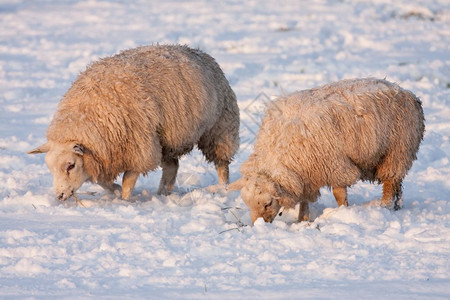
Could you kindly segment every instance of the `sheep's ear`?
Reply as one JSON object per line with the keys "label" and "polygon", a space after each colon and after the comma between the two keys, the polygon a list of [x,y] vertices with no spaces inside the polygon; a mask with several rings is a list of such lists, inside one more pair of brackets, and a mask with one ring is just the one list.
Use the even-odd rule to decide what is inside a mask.
{"label": "sheep's ear", "polygon": [[85,149],[83,145],[79,144],[75,144],[73,147],[72,151],[76,154],[81,156],[85,153]]}
{"label": "sheep's ear", "polygon": [[295,197],[292,196],[287,193],[283,193],[283,194],[273,197],[278,203],[280,206],[288,208],[294,208],[298,201],[297,201]]}
{"label": "sheep's ear", "polygon": [[273,198],[278,201],[279,205],[283,207],[291,208],[295,207],[295,206],[297,202],[295,197],[289,193],[284,190],[279,184],[276,184],[277,191],[277,195],[272,195]]}
{"label": "sheep's ear", "polygon": [[27,152],[27,154],[34,154],[45,153],[49,151],[50,150],[50,146],[48,142],[34,149]]}
{"label": "sheep's ear", "polygon": [[241,178],[228,185],[227,190],[231,191],[240,190],[245,186],[245,184],[246,180],[243,178]]}

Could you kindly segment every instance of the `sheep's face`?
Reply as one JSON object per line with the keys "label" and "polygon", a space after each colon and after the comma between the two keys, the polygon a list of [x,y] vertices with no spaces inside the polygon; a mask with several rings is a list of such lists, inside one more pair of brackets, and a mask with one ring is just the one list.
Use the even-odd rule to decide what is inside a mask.
{"label": "sheep's face", "polygon": [[244,201],[250,210],[250,216],[253,224],[258,218],[262,217],[265,222],[272,222],[278,213],[281,207],[278,202],[279,196],[279,189],[275,183],[266,178],[258,175],[257,177],[251,178],[244,177],[235,182],[230,185],[230,189],[241,189],[241,196]]}
{"label": "sheep's face", "polygon": [[89,177],[84,170],[83,159],[84,149],[81,145],[74,143],[65,143],[63,144],[49,142],[29,152],[29,154],[46,153],[46,163],[53,176],[53,185],[56,197],[59,201],[64,201],[73,195],[76,191]]}

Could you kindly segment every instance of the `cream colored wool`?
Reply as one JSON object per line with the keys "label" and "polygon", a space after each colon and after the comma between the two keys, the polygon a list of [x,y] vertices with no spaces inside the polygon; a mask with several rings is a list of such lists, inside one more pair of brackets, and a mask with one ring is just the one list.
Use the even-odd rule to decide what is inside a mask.
{"label": "cream colored wool", "polygon": [[[64,200],[80,187],[74,183],[82,178],[98,183],[111,190],[116,188],[112,181],[121,173],[125,172],[124,183],[128,190],[124,198],[128,198],[130,193],[139,174],[144,174],[162,165],[163,173],[159,192],[165,194],[173,188],[179,157],[191,151],[196,144],[208,161],[215,163],[221,184],[228,183],[228,166],[239,145],[239,112],[235,95],[218,64],[212,57],[201,51],[178,45],[157,45],[141,47],[124,51],[117,55],[105,58],[91,64],[82,72],[62,99],[47,131],[48,143],[29,152],[34,153],[49,152],[48,157],[53,148],[63,149],[82,157],[81,173],[65,179],[64,161],[59,161],[60,154],[47,159],[47,163],[55,178],[55,192]],[[56,169],[64,169],[58,176]]]}
{"label": "cream colored wool", "polygon": [[230,189],[241,189],[243,199],[250,208],[253,221],[262,216],[266,221],[272,221],[281,207],[293,208],[297,203],[301,204],[299,220],[308,218],[308,203],[316,201],[319,196],[319,189],[324,186],[332,188],[339,204],[347,205],[346,188],[360,180],[376,181],[384,184],[382,206],[399,208],[401,204],[401,185],[416,156],[424,131],[424,118],[420,100],[411,93],[390,82],[371,78],[340,81],[316,88],[297,92],[269,104],[255,143],[254,152],[241,167],[242,178],[230,185]]}

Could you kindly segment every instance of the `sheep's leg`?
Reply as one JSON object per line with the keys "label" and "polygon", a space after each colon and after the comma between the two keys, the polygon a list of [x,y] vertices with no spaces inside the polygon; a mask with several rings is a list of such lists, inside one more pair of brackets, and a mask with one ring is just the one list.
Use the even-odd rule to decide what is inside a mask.
{"label": "sheep's leg", "polygon": [[347,195],[347,188],[345,187],[333,187],[333,194],[335,198],[338,205],[340,206],[345,205],[343,206],[348,206]]}
{"label": "sheep's leg", "polygon": [[298,220],[299,222],[304,221],[308,221],[309,219],[309,201],[300,201],[300,207],[299,211]]}
{"label": "sheep's leg", "polygon": [[162,176],[159,187],[157,193],[160,195],[167,195],[173,190],[179,165],[178,159],[176,158],[170,158],[164,157],[161,165],[163,170]]}
{"label": "sheep's leg", "polygon": [[402,184],[401,180],[384,180],[383,183],[383,193],[381,202],[381,206],[384,207],[391,209],[395,209],[396,210],[400,208],[402,204]]}
{"label": "sheep's leg", "polygon": [[384,181],[383,182],[383,192],[381,201],[381,205],[382,207],[391,208],[394,196],[393,185],[393,181],[391,180],[386,180]]}
{"label": "sheep's leg", "polygon": [[126,171],[123,176],[122,183],[122,199],[127,200],[128,200],[132,193],[136,182],[139,176],[139,173],[134,171]]}
{"label": "sheep's leg", "polygon": [[229,163],[227,162],[215,162],[215,166],[218,177],[218,179],[219,183],[216,185],[212,185],[207,187],[206,190],[212,193],[224,192],[226,191],[225,187],[229,182]]}
{"label": "sheep's leg", "polygon": [[396,187],[395,185],[396,190],[394,206],[394,210],[398,210],[402,207],[403,203],[402,188],[402,183],[400,180],[398,183],[397,181]]}
{"label": "sheep's leg", "polygon": [[[208,162],[214,162],[218,178],[218,186],[215,188],[220,188],[229,183],[229,165],[234,155],[239,148],[239,126],[238,107],[231,104],[223,113],[211,130],[205,133],[199,140],[197,144],[198,148],[201,150]],[[230,94],[226,96],[231,103],[235,102],[234,94],[230,89]]]}
{"label": "sheep's leg", "polygon": [[218,175],[219,185],[223,186],[229,183],[229,163],[227,162],[222,162],[218,163],[215,163],[215,166],[217,174]]}

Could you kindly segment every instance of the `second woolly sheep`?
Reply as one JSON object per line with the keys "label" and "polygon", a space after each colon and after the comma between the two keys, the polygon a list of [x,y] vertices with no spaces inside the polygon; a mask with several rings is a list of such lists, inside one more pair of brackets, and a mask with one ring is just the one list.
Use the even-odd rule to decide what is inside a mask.
{"label": "second woolly sheep", "polygon": [[316,201],[320,195],[319,189],[324,186],[331,188],[338,204],[347,206],[347,188],[361,179],[384,184],[381,205],[388,208],[399,209],[402,203],[402,182],[416,157],[424,132],[424,118],[421,102],[413,93],[385,80],[366,78],[340,81],[308,90],[299,91],[269,104],[255,143],[254,152],[241,167],[242,178],[231,184],[228,189],[240,189],[242,198],[249,207],[252,222],[261,217],[267,222],[273,221],[281,207],[292,208],[300,202],[299,221],[309,219],[309,203]]}

